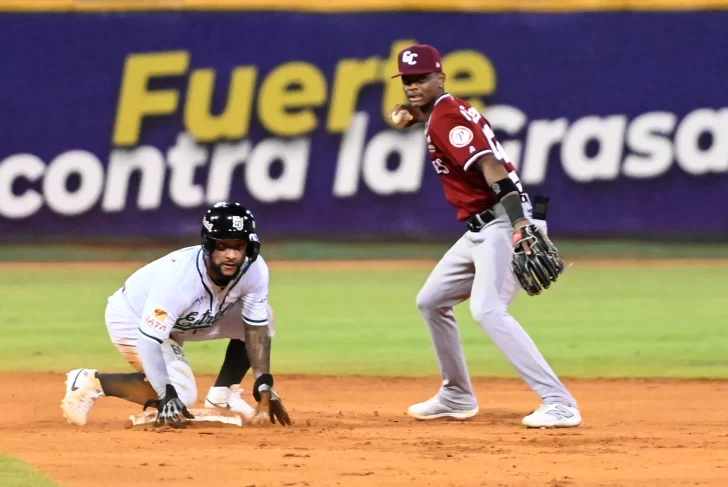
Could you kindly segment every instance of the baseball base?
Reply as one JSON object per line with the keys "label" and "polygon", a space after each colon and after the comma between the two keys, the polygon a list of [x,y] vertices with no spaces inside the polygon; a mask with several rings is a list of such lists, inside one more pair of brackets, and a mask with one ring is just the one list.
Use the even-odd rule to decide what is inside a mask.
{"label": "baseball base", "polygon": [[[201,423],[219,423],[241,427],[243,424],[242,417],[234,413],[208,408],[199,408],[197,409],[191,408],[187,410],[196,418],[191,420],[187,420],[190,424]],[[148,411],[129,416],[130,427],[145,425],[152,425],[156,420],[158,415],[157,411]]]}

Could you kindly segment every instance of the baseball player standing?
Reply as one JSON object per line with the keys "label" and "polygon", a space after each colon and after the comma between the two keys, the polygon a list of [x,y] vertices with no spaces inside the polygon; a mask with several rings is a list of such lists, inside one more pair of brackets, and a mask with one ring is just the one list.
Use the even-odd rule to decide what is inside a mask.
{"label": "baseball player standing", "polygon": [[541,406],[522,420],[527,427],[575,427],[582,422],[576,401],[557,377],[525,330],[506,310],[522,285],[530,294],[537,294],[557,279],[563,268],[558,252],[546,235],[545,217],[536,220],[529,198],[524,192],[514,167],[498,142],[487,120],[468,103],[447,93],[439,52],[430,45],[413,45],[399,52],[398,65],[404,91],[409,103],[395,106],[391,119],[401,127],[408,127],[423,121],[432,163],[443,184],[446,200],[456,208],[458,221],[467,222],[468,230],[447,252],[433,270],[417,297],[417,305],[428,326],[444,380],[439,392],[429,400],[411,406],[408,411],[409,416],[422,420],[446,417],[465,419],[475,416],[479,410],[467,368],[453,307],[469,298],[471,314],[527,383],[542,399]]}
{"label": "baseball player standing", "polygon": [[[206,401],[207,406],[227,407],[241,414],[253,425],[279,422],[283,425],[291,423],[289,417],[273,387],[273,377],[270,372],[271,329],[269,322],[272,312],[268,303],[269,270],[261,255],[253,214],[238,203],[217,203],[208,210],[202,220],[201,245],[180,249],[144,266],[129,277],[122,288],[109,298],[105,316],[108,331],[113,343],[138,372],[127,374],[101,373],[94,369],[76,369],[67,373],[66,394],[61,404],[64,417],[73,424],[86,425],[89,411],[99,396],[116,396],[148,407],[156,406],[158,410],[157,424],[168,424],[174,427],[184,427],[185,418],[194,419],[187,409],[197,401],[197,389],[194,375],[183,351],[183,342],[231,338],[218,381],[209,391]],[[258,405],[255,410],[240,398],[239,382],[250,365],[256,377],[253,393]]]}

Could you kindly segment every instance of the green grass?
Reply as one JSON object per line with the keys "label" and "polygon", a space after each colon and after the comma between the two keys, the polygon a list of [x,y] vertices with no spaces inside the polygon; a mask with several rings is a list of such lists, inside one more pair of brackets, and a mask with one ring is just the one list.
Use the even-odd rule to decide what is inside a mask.
{"label": "green grass", "polygon": [[[688,266],[574,265],[554,287],[539,297],[518,296],[511,309],[561,376],[573,377],[728,377],[728,329],[723,306],[728,279],[727,266],[702,263]],[[428,332],[413,302],[430,269],[390,270],[381,267],[358,271],[288,270],[273,269],[270,300],[276,311],[278,333],[273,342],[273,368],[276,373],[294,373],[426,376],[439,374]],[[113,371],[131,370],[109,340],[103,319],[106,300],[129,274],[129,270],[5,269],[0,274],[0,292],[5,323],[0,327],[0,370],[63,371],[78,367],[90,367]],[[467,302],[456,308],[468,362],[474,376],[516,376],[511,366],[471,317]],[[188,343],[185,348],[197,373],[217,373],[227,341]]]}
{"label": "green grass", "polygon": [[[434,241],[422,241],[378,242],[361,239],[351,241],[311,240],[278,240],[265,238],[263,245],[264,256],[271,260],[412,259],[439,259],[445,249],[457,235]],[[148,261],[180,247],[198,244],[198,237],[163,241],[93,241],[86,244],[49,242],[44,244],[29,243],[24,240],[14,243],[0,243],[0,261],[22,261],[41,262],[64,261]],[[728,258],[728,246],[721,242],[648,241],[607,239],[589,240],[566,239],[556,236],[556,243],[566,259],[606,258]]]}
{"label": "green grass", "polygon": [[16,458],[6,455],[0,454],[0,485],[4,487],[58,487],[58,484],[50,480],[32,466]]}

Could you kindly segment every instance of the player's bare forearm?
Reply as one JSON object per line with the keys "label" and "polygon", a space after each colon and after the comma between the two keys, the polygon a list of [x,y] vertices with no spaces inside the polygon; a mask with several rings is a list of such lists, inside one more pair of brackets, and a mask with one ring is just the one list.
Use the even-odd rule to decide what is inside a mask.
{"label": "player's bare forearm", "polygon": [[246,348],[248,357],[250,364],[253,369],[255,377],[257,378],[264,374],[270,374],[270,362],[271,340],[267,326],[254,326],[245,324]]}
{"label": "player's bare forearm", "polygon": [[[508,173],[502,162],[497,159],[493,154],[487,154],[481,158],[477,163],[478,166],[486,180],[488,186],[492,186],[496,182],[508,177]],[[515,191],[511,193],[517,194]]]}

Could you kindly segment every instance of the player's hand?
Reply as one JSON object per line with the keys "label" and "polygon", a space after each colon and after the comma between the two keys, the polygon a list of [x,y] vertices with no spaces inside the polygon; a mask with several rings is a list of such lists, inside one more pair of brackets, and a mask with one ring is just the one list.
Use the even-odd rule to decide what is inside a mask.
{"label": "player's hand", "polygon": [[254,426],[265,426],[269,424],[275,424],[276,420],[283,426],[290,425],[291,421],[289,416],[280,399],[276,392],[272,389],[260,393],[261,398],[254,414],[249,423]]}
{"label": "player's hand", "polygon": [[158,416],[154,425],[161,426],[166,424],[174,428],[182,428],[186,427],[186,422],[184,418],[189,419],[194,419],[194,416],[189,412],[184,404],[179,398],[174,387],[170,383],[166,387],[166,392],[162,400],[149,400],[144,406],[144,410],[151,406],[155,406],[158,410]]}
{"label": "player's hand", "polygon": [[519,220],[515,223],[512,238],[514,249],[517,251],[523,251],[527,255],[531,255],[530,245],[531,247],[531,241],[529,238],[525,238],[523,229],[530,225],[530,221],[525,218]]}
{"label": "player's hand", "polygon": [[253,388],[253,394],[258,403],[256,410],[249,423],[254,426],[265,426],[271,424],[275,424],[276,418],[281,426],[291,425],[291,420],[279,396],[273,388],[273,377],[269,374],[262,374],[256,381]]}
{"label": "player's hand", "polygon": [[417,107],[407,104],[397,104],[390,113],[390,118],[395,125],[401,128],[407,128],[419,123],[426,121],[426,117],[422,111]]}

